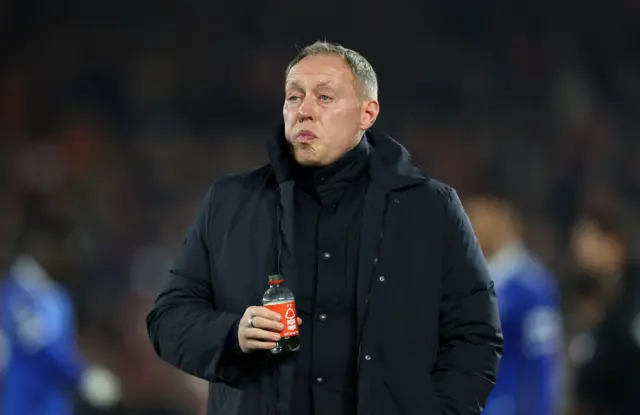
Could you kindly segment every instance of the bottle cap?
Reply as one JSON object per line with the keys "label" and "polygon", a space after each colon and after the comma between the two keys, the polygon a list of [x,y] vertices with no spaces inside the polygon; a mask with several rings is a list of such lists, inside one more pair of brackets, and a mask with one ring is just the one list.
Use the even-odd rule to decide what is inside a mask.
{"label": "bottle cap", "polygon": [[268,275],[268,281],[269,285],[275,285],[280,284],[284,282],[284,278],[279,274]]}

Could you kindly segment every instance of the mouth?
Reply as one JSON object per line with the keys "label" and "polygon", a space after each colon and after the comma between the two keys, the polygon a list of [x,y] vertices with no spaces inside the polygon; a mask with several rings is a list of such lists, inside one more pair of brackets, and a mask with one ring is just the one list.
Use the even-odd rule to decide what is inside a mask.
{"label": "mouth", "polygon": [[302,142],[306,142],[314,140],[318,138],[315,133],[309,130],[301,130],[296,134],[296,138],[297,140]]}

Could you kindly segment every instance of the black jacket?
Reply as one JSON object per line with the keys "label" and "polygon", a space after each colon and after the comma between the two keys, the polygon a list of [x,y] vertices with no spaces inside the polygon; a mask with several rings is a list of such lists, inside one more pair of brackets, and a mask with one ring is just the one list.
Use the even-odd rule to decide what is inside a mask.
{"label": "black jacket", "polygon": [[630,415],[639,413],[640,403],[640,395],[637,390],[640,383],[640,264],[632,263],[627,268],[618,295],[612,302],[602,322],[588,336],[595,346],[593,355],[576,370],[576,392],[579,403],[588,407],[594,415]]}
{"label": "black jacket", "polygon": [[[358,415],[428,414],[461,415],[480,413],[495,381],[503,344],[494,290],[481,252],[456,191],[436,180],[425,178],[402,146],[388,137],[367,132],[372,149],[369,171],[370,181],[365,198],[357,272]],[[208,414],[241,415],[289,415],[295,356],[275,358],[266,352],[240,356],[234,349],[238,321],[248,305],[260,305],[268,274],[280,269],[288,286],[296,293],[296,275],[293,206],[294,181],[267,165],[249,173],[229,176],[215,183],[207,193],[198,216],[190,228],[177,262],[147,318],[150,339],[160,357],[183,371],[210,381]],[[271,149],[271,159],[286,157],[284,140],[280,132]]]}

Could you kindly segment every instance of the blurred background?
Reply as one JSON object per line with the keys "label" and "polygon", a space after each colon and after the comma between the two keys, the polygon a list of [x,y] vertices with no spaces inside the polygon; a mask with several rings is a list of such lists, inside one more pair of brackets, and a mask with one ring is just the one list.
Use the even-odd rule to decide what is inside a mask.
{"label": "blurred background", "polygon": [[360,51],[372,64],[379,75],[381,113],[377,129],[398,139],[429,174],[456,187],[463,201],[477,194],[498,194],[523,213],[525,238],[531,250],[550,267],[563,290],[568,374],[565,387],[567,414],[575,410],[573,372],[580,358],[572,358],[570,344],[575,335],[595,324],[606,308],[599,300],[602,288],[576,276],[586,274],[575,240],[588,235],[575,226],[595,211],[617,220],[632,242],[636,232],[640,193],[640,2],[629,0],[593,1],[545,0],[533,2],[448,0],[401,2],[328,0],[319,4],[295,1],[265,2],[146,1],[0,0],[0,266],[3,271],[26,249],[37,252],[48,274],[68,289],[75,308],[80,348],[85,355],[111,369],[121,379],[122,395],[117,407],[100,412],[80,402],[76,413],[151,414],[202,414],[206,386],[158,361],[148,341],[144,318],[209,184],[221,175],[251,168],[266,161],[265,144],[281,121],[284,69],[299,47],[322,38]]}

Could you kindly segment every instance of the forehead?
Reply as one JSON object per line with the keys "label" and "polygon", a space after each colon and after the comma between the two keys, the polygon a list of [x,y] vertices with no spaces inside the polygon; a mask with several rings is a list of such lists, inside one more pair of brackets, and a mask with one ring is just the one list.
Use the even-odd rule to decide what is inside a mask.
{"label": "forehead", "polygon": [[575,240],[583,240],[586,238],[591,238],[596,237],[601,235],[594,223],[584,219],[582,219],[572,228],[572,235]]}
{"label": "forehead", "polygon": [[318,84],[339,85],[347,83],[352,83],[354,79],[353,73],[348,65],[340,56],[334,55],[318,55],[306,57],[292,67],[287,76],[286,81],[287,85],[294,84],[302,86],[312,87]]}

